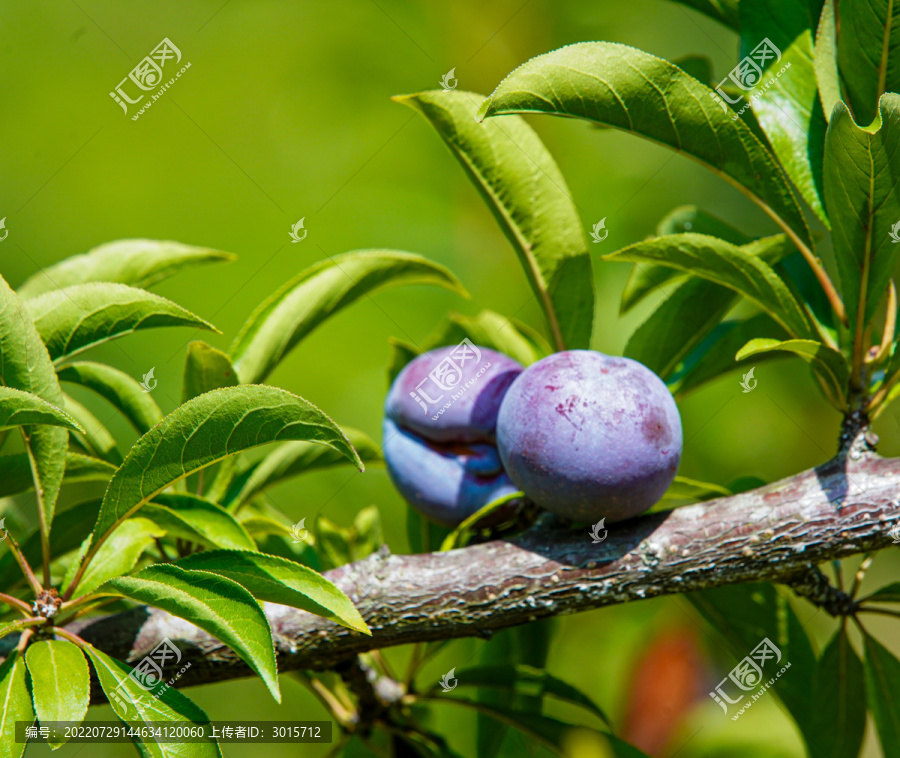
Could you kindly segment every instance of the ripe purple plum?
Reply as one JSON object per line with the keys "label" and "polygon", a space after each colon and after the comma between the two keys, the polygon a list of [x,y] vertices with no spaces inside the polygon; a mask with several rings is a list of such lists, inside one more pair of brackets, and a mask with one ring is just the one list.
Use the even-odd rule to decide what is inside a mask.
{"label": "ripe purple plum", "polygon": [[409,504],[431,519],[446,526],[455,526],[493,500],[518,491],[502,468],[496,445],[497,414],[505,392],[523,369],[519,363],[500,353],[465,340],[458,345],[438,348],[418,356],[398,374],[385,401],[384,456],[392,481]]}
{"label": "ripe purple plum", "polygon": [[536,504],[555,514],[578,521],[593,522],[605,516],[612,523],[642,514],[660,499],[676,475],[683,446],[680,414],[668,388],[656,374],[637,361],[586,350],[572,350],[552,354],[525,369],[506,392],[498,414],[497,441],[501,462],[512,481]]}

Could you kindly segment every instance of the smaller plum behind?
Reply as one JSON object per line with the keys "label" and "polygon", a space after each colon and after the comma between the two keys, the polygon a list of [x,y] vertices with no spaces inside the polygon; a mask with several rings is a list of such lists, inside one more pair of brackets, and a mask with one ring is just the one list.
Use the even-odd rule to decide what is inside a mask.
{"label": "smaller plum behind", "polygon": [[605,517],[612,523],[642,514],[660,499],[676,475],[682,451],[682,430],[679,412],[668,388],[656,374],[636,361],[581,349],[552,354],[527,368],[510,387],[501,405],[497,426],[497,442],[503,466],[514,483],[536,504],[555,514],[578,521],[593,522]]}

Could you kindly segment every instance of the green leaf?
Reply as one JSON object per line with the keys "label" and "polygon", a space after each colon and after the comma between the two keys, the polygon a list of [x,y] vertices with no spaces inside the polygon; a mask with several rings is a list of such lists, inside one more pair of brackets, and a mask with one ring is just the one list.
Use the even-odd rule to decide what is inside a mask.
{"label": "green leaf", "polygon": [[276,701],[281,701],[278,683],[274,648],[269,624],[259,604],[247,590],[233,580],[204,571],[188,570],[172,564],[159,564],[144,569],[134,575],[112,579],[100,588],[161,609],[190,622],[214,636],[233,649],[263,680]]}
{"label": "green leaf", "polygon": [[0,717],[0,758],[20,758],[25,751],[26,743],[16,743],[14,738],[16,721],[33,722],[34,716],[32,701],[26,682],[26,664],[21,654],[13,650],[0,666]]}
{"label": "green leaf", "polygon": [[[151,692],[143,688],[130,674],[132,669],[124,663],[109,656],[89,644],[85,644],[83,649],[93,666],[102,689],[107,696],[112,709],[121,720],[137,729],[141,729],[153,722],[169,722],[173,727],[210,724],[209,718],[198,706],[173,687],[163,689],[160,685],[156,685]],[[215,741],[192,743],[164,743],[151,740],[143,743],[140,749],[142,755],[158,758],[221,758],[221,753]]]}
{"label": "green leaf", "polygon": [[765,311],[791,334],[797,338],[815,339],[820,336],[809,316],[787,286],[764,260],[744,248],[738,247],[720,239],[692,233],[688,233],[643,241],[604,256],[603,260],[660,263],[729,288],[742,295]]}
{"label": "green leaf", "polygon": [[[149,518],[133,518],[124,522],[117,527],[92,558],[85,571],[78,586],[78,595],[89,594],[106,581],[131,571],[146,548],[153,544],[155,539],[162,537],[166,532]],[[78,568],[80,559],[89,550],[91,537],[88,537],[83,544],[77,560],[71,563],[61,586],[64,591],[68,588]]]}
{"label": "green leaf", "polygon": [[542,669],[527,665],[502,664],[478,666],[455,672],[459,687],[473,686],[505,689],[520,694],[536,697],[550,696],[586,710],[610,727],[610,722],[605,713],[594,703],[592,699],[573,686],[555,677]]}
{"label": "green leaf", "polygon": [[[34,394],[57,408],[63,408],[63,396],[48,353],[23,304],[0,275],[0,384]],[[21,428],[23,437],[35,481],[39,483],[37,501],[39,520],[45,533],[49,533],[64,471],[68,432],[61,427],[41,425]]]}
{"label": "green leaf", "polygon": [[721,23],[736,32],[740,30],[739,7],[739,0],[676,0],[674,1],[693,9]]}
{"label": "green leaf", "polygon": [[580,219],[562,173],[537,135],[523,119],[517,117],[481,125],[474,124],[473,115],[484,96],[473,92],[437,90],[395,97],[396,101],[419,111],[445,142],[483,198],[520,259],[530,285],[544,313],[556,350],[589,348],[594,314],[594,294],[591,261]]}
{"label": "green leaf", "polygon": [[141,514],[161,527],[169,537],[175,537],[214,548],[254,550],[256,546],[243,525],[236,520],[233,515],[220,506],[203,498],[183,493],[176,494],[167,493],[157,495],[152,502],[142,508]]}
{"label": "green leaf", "polygon": [[117,241],[98,246],[87,253],[68,258],[33,275],[20,286],[18,292],[21,298],[28,298],[74,285],[92,282],[115,282],[142,288],[146,288],[173,275],[179,271],[190,266],[232,260],[236,258],[233,254],[181,244],[177,242],[135,239]]}
{"label": "green leaf", "polygon": [[866,597],[860,600],[860,602],[870,603],[874,602],[881,603],[900,603],[900,582],[894,582],[878,589],[877,591]]}
{"label": "green leaf", "polygon": [[352,544],[353,560],[358,561],[377,551],[384,543],[381,526],[380,514],[378,508],[373,505],[359,510],[354,519],[352,534]]}
{"label": "green leaf", "polygon": [[103,460],[117,466],[123,461],[115,439],[103,423],[86,408],[73,398],[64,393],[64,405],[67,412],[75,418],[84,431],[75,433],[75,438],[90,456]]}
{"label": "green leaf", "polygon": [[186,569],[210,572],[229,578],[244,587],[257,599],[298,608],[334,621],[348,628],[367,634],[371,632],[350,599],[336,586],[318,573],[298,563],[280,557],[245,551],[225,550],[195,553],[179,561],[177,565]]}
{"label": "green leaf", "polygon": [[882,749],[885,758],[900,758],[900,661],[874,638],[866,633],[863,637],[866,651],[865,664],[865,676],[868,702],[874,718]]}
{"label": "green leaf", "polygon": [[504,509],[510,503],[523,498],[523,492],[515,492],[508,495],[502,496],[490,502],[465,519],[448,534],[441,544],[440,551],[449,551],[464,546],[468,541],[473,531],[477,530],[478,524],[493,514]]}
{"label": "green leaf", "polygon": [[[86,715],[90,701],[90,677],[88,664],[82,651],[74,644],[66,640],[40,640],[29,645],[24,656],[30,678],[35,712],[39,722],[43,724],[58,721],[82,722]],[[67,741],[64,736],[59,741],[50,743],[52,750]]]}
{"label": "green leaf", "polygon": [[182,404],[200,395],[212,390],[238,385],[237,374],[228,356],[221,351],[202,341],[191,341],[186,352],[183,379]]}
{"label": "green leaf", "polygon": [[[735,229],[728,224],[694,206],[676,207],[657,224],[656,235],[661,236],[691,232],[720,238],[737,245],[744,245],[750,242],[751,238]],[[645,264],[634,266],[624,286],[620,306],[620,314],[624,314],[653,291],[675,278],[683,277],[682,273],[665,266]]]}
{"label": "green leaf", "polygon": [[826,120],[830,120],[834,107],[841,98],[840,81],[837,58],[837,36],[835,12],[835,0],[824,0],[816,33],[814,52],[814,65],[822,108]]}
{"label": "green leaf", "polygon": [[[77,548],[90,533],[91,527],[95,522],[101,501],[93,501],[79,504],[58,514],[53,522],[58,526],[50,535],[50,554],[57,558]],[[5,551],[0,558],[0,587],[11,587],[25,580],[11,551]],[[41,536],[38,528],[20,542],[20,550],[31,565],[41,562]]]}
{"label": "green leaf", "polygon": [[253,312],[232,344],[229,354],[242,383],[262,382],[294,346],[325,320],[358,299],[386,286],[428,284],[439,286],[466,297],[466,290],[449,270],[418,255],[384,250],[355,251],[319,261],[290,280]]}
{"label": "green leaf", "polygon": [[850,370],[845,357],[839,352],[816,341],[808,340],[793,340],[783,341],[761,338],[756,338],[744,345],[736,355],[736,360],[743,360],[755,355],[775,351],[792,353],[811,365],[819,376],[828,383],[830,397],[840,410],[846,406],[845,394],[848,390]]}
{"label": "green leaf", "polygon": [[394,338],[389,338],[389,342],[391,350],[391,357],[387,372],[388,376],[388,385],[392,384],[396,377],[405,366],[421,353],[415,346]]}
{"label": "green leaf", "polygon": [[[782,327],[777,324],[766,314],[758,314],[750,318],[740,321],[731,321],[720,324],[707,339],[685,362],[685,369],[669,381],[670,387],[678,399],[726,372],[745,364],[734,361],[738,350],[751,339],[761,337],[783,339],[787,336]],[[760,355],[756,364],[770,360],[773,356]]]}
{"label": "green leaf", "polygon": [[84,431],[73,418],[60,408],[49,403],[38,396],[28,392],[0,385],[0,429],[10,428],[27,425],[46,425],[62,427],[78,431]]}
{"label": "green leaf", "polygon": [[439,525],[424,517],[416,510],[412,508],[406,508],[406,529],[407,539],[411,553],[426,553],[439,551],[443,542],[452,530],[446,527]]}
{"label": "green leaf", "polygon": [[731,490],[714,483],[705,482],[680,476],[676,476],[670,486],[663,495],[662,501],[681,500],[703,501],[720,497],[728,497],[734,494]]}
{"label": "green leaf", "polygon": [[700,161],[753,200],[797,243],[812,246],[811,236],[782,168],[747,125],[705,86],[667,61],[628,46],[609,42],[586,42],[568,46],[530,60],[509,74],[478,110],[478,117],[533,112],[570,116],[617,127],[671,147]]}
{"label": "green leaf", "polygon": [[26,301],[25,305],[52,359],[56,361],[72,356],[91,347],[142,329],[170,326],[185,326],[216,331],[212,325],[169,300],[143,290],[121,284],[103,283],[89,283],[70,286],[64,289],[47,293]]}
{"label": "green leaf", "polygon": [[827,131],[824,177],[826,206],[832,222],[833,247],[849,324],[859,331],[872,319],[887,289],[897,258],[898,249],[891,237],[893,227],[900,218],[900,198],[895,177],[900,173],[900,95],[886,94],[880,101],[880,119],[865,128],[858,127],[844,104],[839,102],[832,115]]}
{"label": "green leaf", "polygon": [[[342,452],[322,445],[303,441],[282,443],[271,453],[242,472],[234,479],[223,501],[236,509],[269,488],[294,476],[350,463]],[[365,465],[383,463],[380,447],[369,436],[358,430],[345,426],[343,431]]]}
{"label": "green leaf", "polygon": [[[790,711],[802,734],[809,735],[812,730],[810,697],[817,663],[813,648],[801,622],[786,599],[771,584],[750,583],[689,593],[686,597],[707,621],[712,629],[725,640],[731,654],[738,659],[746,657],[767,637],[782,653],[780,665],[791,664],[790,669],[774,683],[771,689]],[[768,680],[774,672],[767,667],[764,672]]]}
{"label": "green leaf", "polygon": [[428,342],[429,347],[456,344],[466,337],[476,344],[496,350],[509,356],[526,366],[552,353],[552,348],[540,334],[523,323],[488,310],[483,310],[477,316],[472,317],[454,313],[449,314],[447,322],[436,334],[429,337]]}
{"label": "green leaf", "polygon": [[313,441],[339,451],[362,468],[362,464],[346,437],[328,416],[304,399],[278,388],[254,385],[220,389],[202,395],[180,406],[136,442],[109,484],[94,531],[94,549],[117,524],[131,515],[174,483],[194,472],[227,456],[269,442],[294,439]]}
{"label": "green leaf", "polygon": [[563,746],[567,735],[571,730],[584,728],[529,711],[519,711],[500,704],[488,704],[457,697],[434,696],[430,702],[451,703],[475,710],[501,723],[515,728],[531,740],[560,756],[566,756]]}
{"label": "green leaf", "polygon": [[57,371],[59,380],[84,386],[102,397],[115,407],[141,435],[161,420],[162,414],[157,404],[135,379],[119,370],[104,364],[89,362],[75,362],[62,367]]}
{"label": "green leaf", "polygon": [[[0,456],[0,498],[11,496],[34,488],[34,482],[27,453]],[[70,451],[66,455],[66,463],[64,484],[92,481],[108,480],[117,468],[113,465],[102,460]]]}
{"label": "green leaf", "polygon": [[832,639],[817,663],[811,696],[810,711],[810,729],[804,735],[812,758],[856,758],[861,750],[866,724],[866,693],[863,665],[852,646],[843,627]]}
{"label": "green leaf", "polygon": [[837,60],[848,98],[858,123],[867,124],[875,118],[879,99],[884,92],[900,92],[900,18],[892,0],[841,0],[837,10],[839,18],[839,32],[837,46]]}
{"label": "green leaf", "polygon": [[741,0],[739,7],[740,17],[741,57],[753,60],[752,51],[766,40],[777,48],[780,54],[776,56],[769,45],[765,46],[771,56],[763,63],[761,76],[747,95],[750,105],[773,150],[802,196],[826,227],[829,223],[821,201],[822,162],[826,124],[818,94],[813,56],[813,35],[818,21],[815,4],[806,1],[788,2],[781,0]]}
{"label": "green leaf", "polygon": [[361,560],[379,548],[383,542],[379,514],[375,505],[359,510],[353,524],[350,528],[341,527],[320,514],[316,516],[315,526],[316,544],[322,557],[331,569],[352,562]]}

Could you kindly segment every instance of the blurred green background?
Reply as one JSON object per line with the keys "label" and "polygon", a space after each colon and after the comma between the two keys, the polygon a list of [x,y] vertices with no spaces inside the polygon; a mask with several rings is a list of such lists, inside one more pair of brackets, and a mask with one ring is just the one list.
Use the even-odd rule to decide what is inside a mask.
{"label": "blurred green background", "polygon": [[[577,41],[601,39],[626,43],[670,59],[700,52],[722,77],[736,61],[737,38],[692,10],[660,0],[402,2],[398,0],[268,1],[4,2],[0,126],[4,176],[0,204],[10,236],[0,245],[0,271],[14,287],[40,267],[114,239],[137,237],[175,240],[237,253],[236,263],[191,270],[154,289],[216,324],[221,336],[170,330],[134,335],[93,353],[138,378],[155,366],[157,402],[168,411],[178,402],[185,344],[197,337],[225,349],[253,308],[293,274],[325,256],[363,248],[393,248],[421,253],[452,268],[473,295],[469,302],[431,287],[391,290],[365,299],[315,332],[270,376],[270,382],[303,395],[337,419],[379,437],[391,336],[419,344],[451,309],[471,315],[486,307],[544,328],[512,251],[456,162],[420,116],[390,100],[390,95],[435,88],[452,67],[462,89],[488,93],[510,70],[531,56]],[[570,120],[532,119],[565,173],[586,228],[605,216],[609,237],[590,249],[599,256],[651,234],[659,218],[676,205],[694,203],[750,233],[773,233],[774,227],[738,192],[686,158],[627,135]],[[757,369],[758,390],[744,395],[736,372],[688,398],[681,407],[686,434],[682,475],[725,484],[742,475],[773,480],[824,461],[834,453],[839,420],[818,396],[803,364],[789,360],[765,363]],[[710,653],[719,645],[682,598],[664,598],[559,620],[547,668],[588,692],[618,720],[623,719],[631,672],[649,641],[674,629],[688,629]],[[803,755],[799,736],[771,696],[734,723],[705,694],[734,664],[708,660],[708,687],[669,745],[667,756]],[[361,506],[378,505],[392,551],[406,551],[405,509],[383,470],[373,469],[361,475],[343,469],[314,475],[270,492],[272,501],[294,521],[319,513],[347,525]],[[325,712],[301,686],[285,676],[283,705],[276,706],[257,679],[191,690],[190,694],[215,718],[322,719]],[[107,93],[165,36],[193,65],[139,120],[131,121]],[[652,299],[621,320],[617,305],[629,264],[595,265],[598,299],[593,348],[616,354],[653,305]],[[451,645],[425,669],[423,681],[475,662],[494,642],[464,641]],[[461,755],[474,755],[474,717],[447,708],[434,716]],[[226,756],[320,756],[321,746],[225,746]],[[900,427],[896,408],[876,424],[884,454],[900,454]],[[131,756],[130,746],[63,747],[58,756]],[[808,605],[796,607],[821,644],[834,626]],[[118,434],[130,440],[127,429],[92,397],[73,392]],[[590,758],[607,754],[589,735],[573,735],[571,754]],[[897,555],[882,557],[866,584],[897,574]],[[30,502],[25,498],[0,505],[14,519],[26,519]],[[507,755],[528,755],[537,750],[523,739],[512,739]],[[287,232],[303,216],[309,235],[293,245]],[[870,621],[871,629],[884,640],[888,625]],[[31,746],[27,757],[50,755],[46,748]],[[402,663],[408,651],[395,650],[387,657]],[[96,708],[91,718],[110,718],[109,709]]]}

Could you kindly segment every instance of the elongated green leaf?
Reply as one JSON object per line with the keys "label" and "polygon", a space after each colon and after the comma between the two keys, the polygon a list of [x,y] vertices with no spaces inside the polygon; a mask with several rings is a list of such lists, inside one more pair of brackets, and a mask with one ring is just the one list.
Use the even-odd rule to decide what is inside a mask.
{"label": "elongated green leaf", "polygon": [[57,361],[76,354],[98,344],[144,329],[169,326],[185,326],[216,331],[212,325],[169,300],[143,290],[121,284],[103,283],[88,283],[75,285],[38,296],[25,302],[26,307],[53,360]]}
{"label": "elongated green leaf", "polygon": [[502,352],[527,366],[552,353],[552,348],[540,334],[521,322],[508,318],[489,310],[483,310],[477,316],[472,317],[454,313],[449,314],[447,321],[435,334],[429,336],[427,343],[428,347],[456,344],[466,337],[476,344]]}
{"label": "elongated green leaf", "polygon": [[[703,211],[694,206],[689,205],[678,207],[669,212],[657,225],[656,236],[664,236],[689,232],[717,237],[736,245],[743,245],[750,242],[750,238],[714,216]],[[662,287],[673,279],[685,276],[681,272],[664,266],[648,264],[634,266],[624,286],[620,306],[620,314],[625,313],[658,287]]]}
{"label": "elongated green leaf", "polygon": [[676,0],[674,1],[700,12],[737,32],[740,30],[739,7],[739,0]]}
{"label": "elongated green leaf", "polygon": [[900,603],[900,582],[894,582],[878,589],[877,591],[859,601],[861,602],[894,603]]}
{"label": "elongated green leaf", "polygon": [[[735,659],[740,660],[749,655],[767,637],[781,652],[780,667],[790,663],[790,670],[776,680],[771,689],[790,711],[802,734],[808,737],[812,730],[810,700],[817,663],[812,646],[801,622],[786,599],[771,584],[750,583],[692,593],[686,596],[709,623],[711,628],[724,639]],[[764,676],[770,679],[779,669],[771,658],[765,665]]]}
{"label": "elongated green leaf", "polygon": [[115,439],[103,423],[85,407],[73,398],[64,393],[64,405],[68,414],[75,418],[84,431],[75,433],[75,439],[89,455],[117,466],[123,461]]}
{"label": "elongated green leaf", "polygon": [[883,92],[900,92],[900,13],[892,0],[841,0],[837,11],[840,19],[837,52],[837,60],[851,107],[858,123],[867,125],[876,117],[878,102]]}
{"label": "elongated green leaf", "polygon": [[[100,504],[100,500],[80,504],[58,514],[54,521],[58,528],[52,531],[50,537],[50,552],[55,557],[59,557],[78,547],[89,534],[96,519]],[[5,551],[0,557],[0,587],[10,588],[24,581],[21,571],[11,551]],[[39,564],[41,559],[41,542],[39,530],[35,530],[19,543],[22,553],[31,565]]]}
{"label": "elongated green leaf", "polygon": [[94,532],[94,547],[113,528],[176,481],[231,454],[270,442],[282,440],[303,440],[314,441],[341,452],[362,469],[363,464],[337,425],[320,410],[302,398],[277,388],[255,385],[220,389],[200,396],[179,407],[138,440],[109,484]]}
{"label": "elongated green leaf", "polygon": [[[0,498],[24,492],[34,488],[34,482],[27,453],[0,456]],[[102,481],[110,478],[117,468],[106,461],[77,453],[68,450],[66,454],[65,477],[62,484],[91,481]]]}
{"label": "elongated green leaf", "polygon": [[781,0],[741,0],[739,7],[740,17],[741,57],[760,65],[761,73],[751,72],[752,81],[743,80],[744,86],[752,85],[751,91],[746,93],[750,105],[773,150],[801,195],[824,224],[829,225],[821,200],[822,168],[826,122],[818,94],[813,56],[813,36],[818,23],[818,9],[811,2],[785,2]]}
{"label": "elongated green leaf", "polygon": [[819,336],[808,314],[781,279],[763,260],[744,249],[716,238],[690,233],[652,239],[637,243],[605,256],[603,260],[660,263],[732,289],[760,307],[795,337],[814,340]]}
{"label": "elongated green leaf", "polygon": [[848,390],[849,380],[849,369],[847,361],[841,353],[818,342],[810,340],[793,340],[783,341],[761,338],[757,338],[750,341],[737,352],[736,360],[742,360],[758,354],[775,351],[792,353],[811,365],[824,380],[828,382],[832,398],[839,403],[839,409],[845,408],[845,396]]}
{"label": "elongated green leaf", "polygon": [[531,287],[545,315],[556,350],[589,348],[594,312],[593,278],[587,244],[577,210],[561,172],[537,135],[523,119],[517,117],[481,125],[474,123],[473,116],[484,96],[473,92],[437,90],[395,97],[397,101],[420,112],[446,143],[482,196],[519,257]]}
{"label": "elongated green leaf", "polygon": [[[291,477],[353,462],[340,451],[318,444],[302,441],[282,443],[274,451],[239,474],[232,483],[224,502],[233,507],[238,507],[269,488]],[[383,460],[380,448],[369,436],[358,430],[344,426],[344,432],[364,464],[380,464]]]}
{"label": "elongated green leaf", "polygon": [[441,544],[440,551],[447,551],[462,547],[467,543],[473,532],[477,530],[480,523],[489,519],[493,522],[497,520],[495,514],[504,509],[511,503],[524,497],[522,492],[514,492],[514,493],[500,497],[490,502],[466,518],[448,534]]}
{"label": "elongated green leaf", "polygon": [[665,501],[682,500],[688,500],[694,502],[707,500],[720,497],[727,497],[734,494],[731,490],[714,483],[700,481],[677,475],[670,486],[663,495],[660,503],[665,505]]}
{"label": "elongated green leaf", "polygon": [[348,528],[340,526],[320,514],[315,519],[315,542],[320,556],[328,568],[334,568],[352,562],[361,560],[379,548],[383,542],[380,523],[380,516],[375,505],[359,510],[352,525]]}
{"label": "elongated green leaf", "polygon": [[142,516],[152,520],[166,531],[169,536],[183,539],[209,547],[232,549],[254,550],[256,546],[244,527],[230,513],[220,506],[202,498],[193,495],[168,493],[155,496],[153,501],[141,510]]}
{"label": "elongated green leaf", "polygon": [[[80,596],[88,594],[108,580],[122,575],[132,570],[145,549],[154,543],[155,539],[163,536],[166,532],[153,521],[147,518],[133,518],[124,522],[117,527],[92,558],[84,573],[78,586]],[[72,561],[61,589],[67,590],[79,565],[79,561]],[[79,559],[86,553],[90,546],[90,537],[82,544]]]}
{"label": "elongated green leaf", "polygon": [[263,679],[273,697],[280,703],[281,698],[278,683],[274,647],[267,619],[258,603],[249,592],[233,580],[206,571],[188,570],[172,564],[162,564],[149,567],[133,575],[110,580],[100,588],[164,610],[189,621],[228,645]]}
{"label": "elongated green leaf", "polygon": [[389,342],[391,349],[391,358],[387,369],[388,381],[388,385],[392,384],[396,377],[405,366],[421,353],[415,346],[394,338],[389,338]]}
{"label": "elongated green leaf", "polygon": [[34,718],[32,700],[26,684],[26,666],[24,658],[14,650],[0,666],[0,758],[21,758],[27,744],[15,742],[15,731],[16,721],[32,722]]}
{"label": "elongated green leaf", "polygon": [[[143,688],[130,674],[132,670],[128,665],[109,656],[89,644],[82,648],[90,660],[102,689],[107,696],[112,709],[121,720],[139,730],[154,722],[170,722],[173,727],[210,724],[208,717],[197,705],[174,688],[157,684],[150,690]],[[221,753],[215,741],[191,743],[166,743],[147,740],[140,747],[141,754],[153,758],[221,758]]]}
{"label": "elongated green leaf", "polygon": [[191,341],[186,352],[183,379],[182,404],[183,403],[209,391],[231,386],[236,386],[238,382],[237,374],[227,355],[221,351],[202,341]]}
{"label": "elongated green leaf", "polygon": [[[746,362],[735,362],[735,356],[738,350],[751,339],[766,337],[779,340],[787,337],[785,330],[765,314],[759,314],[741,321],[730,321],[719,325],[685,362],[685,368],[670,379],[669,384],[676,397],[681,397]],[[759,355],[755,363],[761,363],[771,359],[773,355]]]}
{"label": "elongated green leaf", "polygon": [[752,199],[789,234],[811,247],[810,233],[784,173],[778,163],[742,120],[732,118],[735,114],[704,85],[665,60],[624,45],[606,42],[587,42],[568,46],[528,61],[506,77],[479,110],[478,117],[530,112],[564,115],[611,125],[672,147],[704,163]]}
{"label": "elongated green leaf", "polygon": [[229,354],[242,384],[263,381],[289,351],[314,329],[329,317],[360,298],[386,286],[421,284],[436,285],[465,296],[464,288],[449,270],[418,255],[385,250],[354,251],[320,261],[291,279],[254,311],[231,346]]}
{"label": "elongated green leaf", "polygon": [[0,429],[26,425],[44,425],[57,426],[78,431],[84,431],[73,418],[60,408],[53,405],[32,393],[0,385]]}
{"label": "elongated green leaf", "polygon": [[[48,353],[23,304],[0,275],[0,380],[0,384],[34,394],[57,408],[63,408],[63,396]],[[21,429],[35,480],[39,484],[37,501],[40,521],[45,531],[49,532],[64,471],[68,432],[60,427],[40,425]]]}
{"label": "elongated green leaf", "polygon": [[[81,722],[86,715],[90,701],[90,679],[88,663],[84,655],[77,646],[66,640],[40,640],[29,645],[26,651],[25,659],[31,682],[35,714],[40,723],[59,721]],[[57,747],[66,741],[65,735],[57,742],[50,742],[51,748]]]}
{"label": "elongated green leaf", "polygon": [[834,636],[817,663],[811,696],[810,713],[811,727],[808,733],[804,732],[810,755],[816,758],[856,758],[862,745],[866,723],[866,694],[863,665],[852,646],[846,632],[843,628]]}
{"label": "elongated green leaf", "polygon": [[865,660],[865,676],[869,707],[873,714],[883,753],[886,758],[900,758],[900,661],[874,638],[869,635],[864,635],[866,655]]}
{"label": "elongated green leaf", "polygon": [[836,103],[841,99],[840,80],[837,58],[837,34],[835,14],[835,0],[824,0],[816,32],[814,52],[814,64],[820,99],[825,118],[829,121]]}
{"label": "elongated green leaf", "polygon": [[501,704],[488,704],[462,698],[449,696],[437,696],[431,699],[432,702],[451,703],[478,711],[500,723],[513,727],[532,740],[556,754],[562,756],[566,755],[563,746],[567,732],[581,727],[530,711],[518,711]]}
{"label": "elongated green leaf", "polygon": [[377,551],[384,543],[381,525],[380,513],[377,507],[373,505],[360,509],[354,519],[352,532],[353,540],[353,560],[358,561]]}
{"label": "elongated green leaf", "polygon": [[896,178],[900,173],[900,94],[886,94],[880,102],[880,119],[867,128],[857,127],[842,101],[835,108],[827,131],[824,180],[826,206],[831,219],[834,253],[849,323],[855,329],[859,329],[858,316],[864,328],[874,315],[887,289],[897,258],[898,248],[892,237],[895,225],[900,218],[900,199]]}
{"label": "elongated green leaf", "polygon": [[74,285],[91,282],[111,282],[146,288],[173,275],[183,269],[195,265],[234,260],[235,255],[204,248],[189,246],[176,242],[139,239],[132,239],[106,243],[84,254],[71,257],[44,269],[26,280],[18,289],[21,298],[28,298]]}
{"label": "elongated green leaf", "polygon": [[158,406],[149,393],[144,391],[140,383],[125,373],[108,365],[91,362],[75,362],[64,366],[58,370],[58,378],[62,381],[81,385],[93,391],[108,401],[126,418],[139,433],[143,434],[162,419],[162,414]]}
{"label": "elongated green leaf", "polygon": [[536,697],[550,696],[585,709],[609,726],[610,722],[605,713],[594,703],[592,699],[573,686],[536,667],[525,665],[502,664],[472,667],[456,672],[459,687],[469,686],[501,688]]}
{"label": "elongated green leaf", "polygon": [[302,609],[333,621],[354,630],[370,634],[368,627],[351,601],[339,588],[318,573],[298,563],[279,557],[246,551],[228,550],[198,552],[179,561],[177,565],[186,569],[211,572],[228,578],[243,586],[257,599]]}

